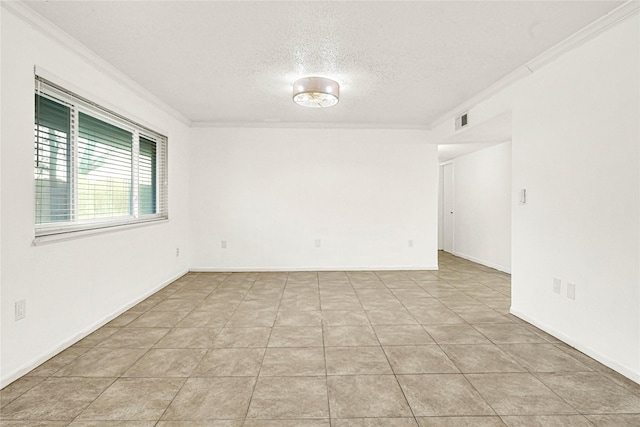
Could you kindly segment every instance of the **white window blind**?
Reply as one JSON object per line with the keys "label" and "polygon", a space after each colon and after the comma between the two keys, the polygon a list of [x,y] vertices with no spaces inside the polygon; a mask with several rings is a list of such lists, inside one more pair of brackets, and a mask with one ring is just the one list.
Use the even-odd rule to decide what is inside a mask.
{"label": "white window blind", "polygon": [[103,108],[56,85],[36,76],[35,111],[35,233],[37,237],[127,225],[135,223],[168,219],[167,186],[167,138],[122,116]]}

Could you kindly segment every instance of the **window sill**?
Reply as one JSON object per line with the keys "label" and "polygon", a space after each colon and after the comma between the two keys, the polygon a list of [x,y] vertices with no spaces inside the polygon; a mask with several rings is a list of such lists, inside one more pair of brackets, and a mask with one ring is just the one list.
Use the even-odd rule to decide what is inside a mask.
{"label": "window sill", "polygon": [[55,233],[37,236],[32,240],[32,246],[39,246],[52,243],[68,241],[96,235],[118,232],[137,228],[166,223],[170,220],[166,218],[158,218],[150,220],[132,223],[112,225],[106,225],[99,228],[95,228],[79,230],[60,231]]}

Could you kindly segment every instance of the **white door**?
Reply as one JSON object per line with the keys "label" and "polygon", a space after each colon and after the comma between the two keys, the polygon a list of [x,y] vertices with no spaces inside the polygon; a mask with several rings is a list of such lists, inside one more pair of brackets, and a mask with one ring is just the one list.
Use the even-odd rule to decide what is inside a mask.
{"label": "white door", "polygon": [[453,253],[454,247],[454,206],[453,163],[450,163],[443,166],[443,214],[443,250],[450,253]]}

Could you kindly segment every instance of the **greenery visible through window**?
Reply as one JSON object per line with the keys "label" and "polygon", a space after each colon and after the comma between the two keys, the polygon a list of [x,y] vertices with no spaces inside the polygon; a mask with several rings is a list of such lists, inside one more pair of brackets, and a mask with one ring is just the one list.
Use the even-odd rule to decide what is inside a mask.
{"label": "greenery visible through window", "polygon": [[36,223],[69,221],[69,207],[71,194],[70,143],[70,109],[64,105],[52,101],[42,97],[36,97],[36,120],[35,135],[36,139],[35,152],[36,206]]}
{"label": "greenery visible through window", "polygon": [[79,113],[78,164],[78,220],[111,217],[125,217],[133,214],[132,187],[132,156],[133,150],[132,133],[109,124],[83,113]]}
{"label": "greenery visible through window", "polygon": [[166,138],[37,77],[35,101],[35,138],[36,236],[62,233],[167,218],[166,169]]}

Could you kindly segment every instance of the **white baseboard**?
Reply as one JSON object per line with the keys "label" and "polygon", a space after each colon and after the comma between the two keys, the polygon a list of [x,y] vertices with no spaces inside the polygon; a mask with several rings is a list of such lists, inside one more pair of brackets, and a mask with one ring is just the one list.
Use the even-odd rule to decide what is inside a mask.
{"label": "white baseboard", "polygon": [[566,335],[550,326],[531,317],[523,313],[516,308],[511,307],[510,313],[533,325],[547,333],[557,338],[565,343],[617,372],[635,382],[640,384],[640,373],[629,368],[614,361],[588,346],[576,341],[570,336]]}
{"label": "white baseboard", "polygon": [[453,255],[457,256],[482,265],[510,274],[511,274],[510,268],[481,259],[459,252],[454,250]]}
{"label": "white baseboard", "polygon": [[154,287],[119,309],[101,319],[75,335],[63,341],[57,345],[0,378],[0,388],[3,388],[69,347],[84,338],[142,301],[189,272],[248,272],[293,271],[384,271],[399,270],[406,271],[429,270],[438,270],[438,265],[425,265],[421,266],[407,265],[398,265],[396,266],[330,266],[317,267],[312,266],[304,267],[253,267],[231,268],[192,268],[185,270]]}
{"label": "white baseboard", "polygon": [[321,266],[269,267],[265,266],[247,267],[226,267],[222,268],[200,267],[194,267],[189,270],[192,272],[277,272],[300,271],[307,271],[311,272],[316,271],[410,271],[433,270],[438,270],[438,265],[425,265],[421,266],[409,265],[398,265],[396,266]]}
{"label": "white baseboard", "polygon": [[95,331],[117,317],[137,304],[155,293],[184,275],[189,271],[185,270],[171,278],[166,280],[160,284],[146,292],[121,308],[99,320],[74,336],[69,338],[35,358],[27,362],[18,368],[0,378],[0,388],[4,388],[11,383],[29,372],[48,360]]}

